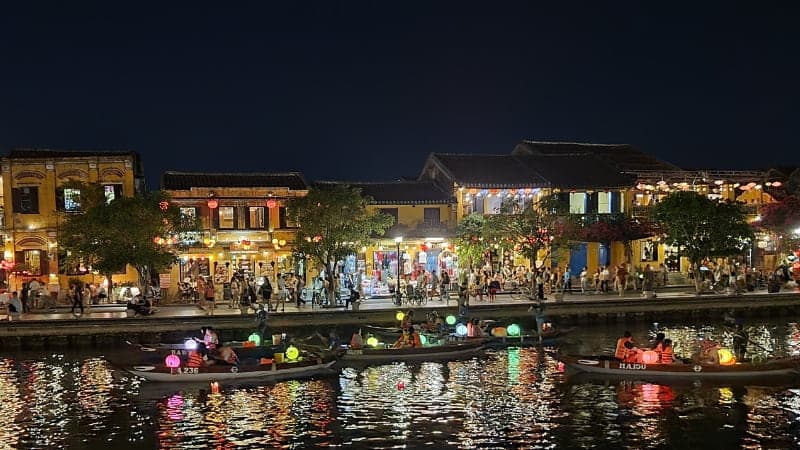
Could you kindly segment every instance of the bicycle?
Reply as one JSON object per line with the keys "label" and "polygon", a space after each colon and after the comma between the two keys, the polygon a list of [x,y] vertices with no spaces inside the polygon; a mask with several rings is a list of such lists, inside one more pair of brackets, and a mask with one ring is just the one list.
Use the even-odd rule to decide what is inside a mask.
{"label": "bicycle", "polygon": [[523,285],[515,285],[509,293],[513,301],[514,300],[528,300],[533,299],[534,295],[530,287]]}

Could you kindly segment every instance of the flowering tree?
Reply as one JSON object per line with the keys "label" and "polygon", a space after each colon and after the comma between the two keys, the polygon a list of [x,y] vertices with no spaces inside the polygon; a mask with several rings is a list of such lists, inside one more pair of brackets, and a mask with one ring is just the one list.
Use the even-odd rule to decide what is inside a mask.
{"label": "flowering tree", "polygon": [[464,268],[471,267],[481,261],[486,253],[489,249],[489,245],[484,236],[486,224],[486,217],[479,213],[474,213],[465,217],[458,223],[455,242],[459,259],[464,264]]}
{"label": "flowering tree", "polygon": [[589,224],[584,225],[581,234],[583,240],[593,242],[597,242],[609,245],[615,241],[623,243],[628,261],[633,261],[633,255],[632,242],[639,239],[647,238],[655,233],[655,228],[653,224],[647,220],[634,218],[622,215],[601,215],[597,220]]}
{"label": "flowering tree", "polygon": [[787,245],[795,249],[800,242],[800,233],[796,233],[800,227],[800,197],[793,195],[789,195],[777,202],[763,205],[760,210],[761,219],[758,223],[758,227],[775,235],[776,247],[778,254],[782,253],[784,249]]}

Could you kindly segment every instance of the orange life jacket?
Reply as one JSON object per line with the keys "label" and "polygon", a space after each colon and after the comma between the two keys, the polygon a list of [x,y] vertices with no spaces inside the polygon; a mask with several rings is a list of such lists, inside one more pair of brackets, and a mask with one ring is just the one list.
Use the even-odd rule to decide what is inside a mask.
{"label": "orange life jacket", "polygon": [[624,360],[627,354],[627,350],[624,344],[627,342],[632,341],[632,337],[622,337],[618,339],[614,356],[619,360]]}
{"label": "orange life jacket", "polygon": [[625,355],[623,359],[624,362],[633,363],[638,363],[642,362],[641,359],[641,353],[638,348],[629,349],[625,348]]}
{"label": "orange life jacket", "polygon": [[192,351],[189,353],[187,365],[189,367],[200,367],[204,365],[204,361],[202,356],[196,351]]}
{"label": "orange life jacket", "polygon": [[663,364],[669,364],[673,363],[674,359],[673,350],[671,346],[662,350],[660,354],[660,363]]}
{"label": "orange life jacket", "polygon": [[418,348],[418,347],[422,347],[421,339],[419,333],[415,332],[414,331],[412,338],[413,347]]}

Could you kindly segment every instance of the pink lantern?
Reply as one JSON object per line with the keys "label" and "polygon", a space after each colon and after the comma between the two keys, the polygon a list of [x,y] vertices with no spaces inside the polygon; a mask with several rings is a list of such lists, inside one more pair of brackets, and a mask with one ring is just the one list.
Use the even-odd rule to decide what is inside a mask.
{"label": "pink lantern", "polygon": [[170,354],[172,355],[168,355],[165,359],[165,363],[167,367],[172,368],[176,368],[180,367],[181,362],[180,358],[176,355],[174,354]]}
{"label": "pink lantern", "polygon": [[646,364],[653,364],[658,362],[659,360],[659,356],[657,352],[655,351],[650,350],[648,351],[644,351],[643,354],[643,362]]}
{"label": "pink lantern", "polygon": [[277,205],[277,201],[273,199],[268,199],[266,202],[266,204],[267,208],[272,209],[276,207]]}
{"label": "pink lantern", "polygon": [[214,209],[217,208],[218,204],[218,202],[216,199],[212,198],[211,198],[207,200],[207,205],[210,209]]}

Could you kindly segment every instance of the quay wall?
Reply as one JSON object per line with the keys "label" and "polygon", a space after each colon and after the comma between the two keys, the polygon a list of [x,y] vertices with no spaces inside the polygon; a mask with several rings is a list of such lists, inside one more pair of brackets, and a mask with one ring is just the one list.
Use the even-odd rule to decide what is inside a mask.
{"label": "quay wall", "polygon": [[[158,317],[32,321],[0,323],[0,349],[44,349],[121,346],[127,341],[135,343],[178,342],[188,335],[197,335],[201,326],[212,325],[219,331],[221,340],[244,340],[257,326],[254,316],[211,315],[196,317]],[[793,292],[767,295],[680,297],[648,299],[608,299],[555,302],[546,302],[545,313],[549,319],[561,325],[604,323],[620,323],[642,321],[668,323],[719,320],[727,313],[742,318],[800,316],[800,293]],[[395,315],[399,309],[372,309],[356,311],[320,310],[272,314],[269,319],[269,327],[276,332],[287,329],[300,330],[307,334],[318,328],[324,335],[331,326],[354,327],[365,324],[382,325],[396,325]],[[529,302],[494,304],[484,302],[470,304],[469,313],[471,317],[504,321],[530,320]],[[425,307],[415,308],[417,320],[424,320],[426,313],[435,310],[441,315],[458,313],[453,301],[446,306],[435,302]]]}

